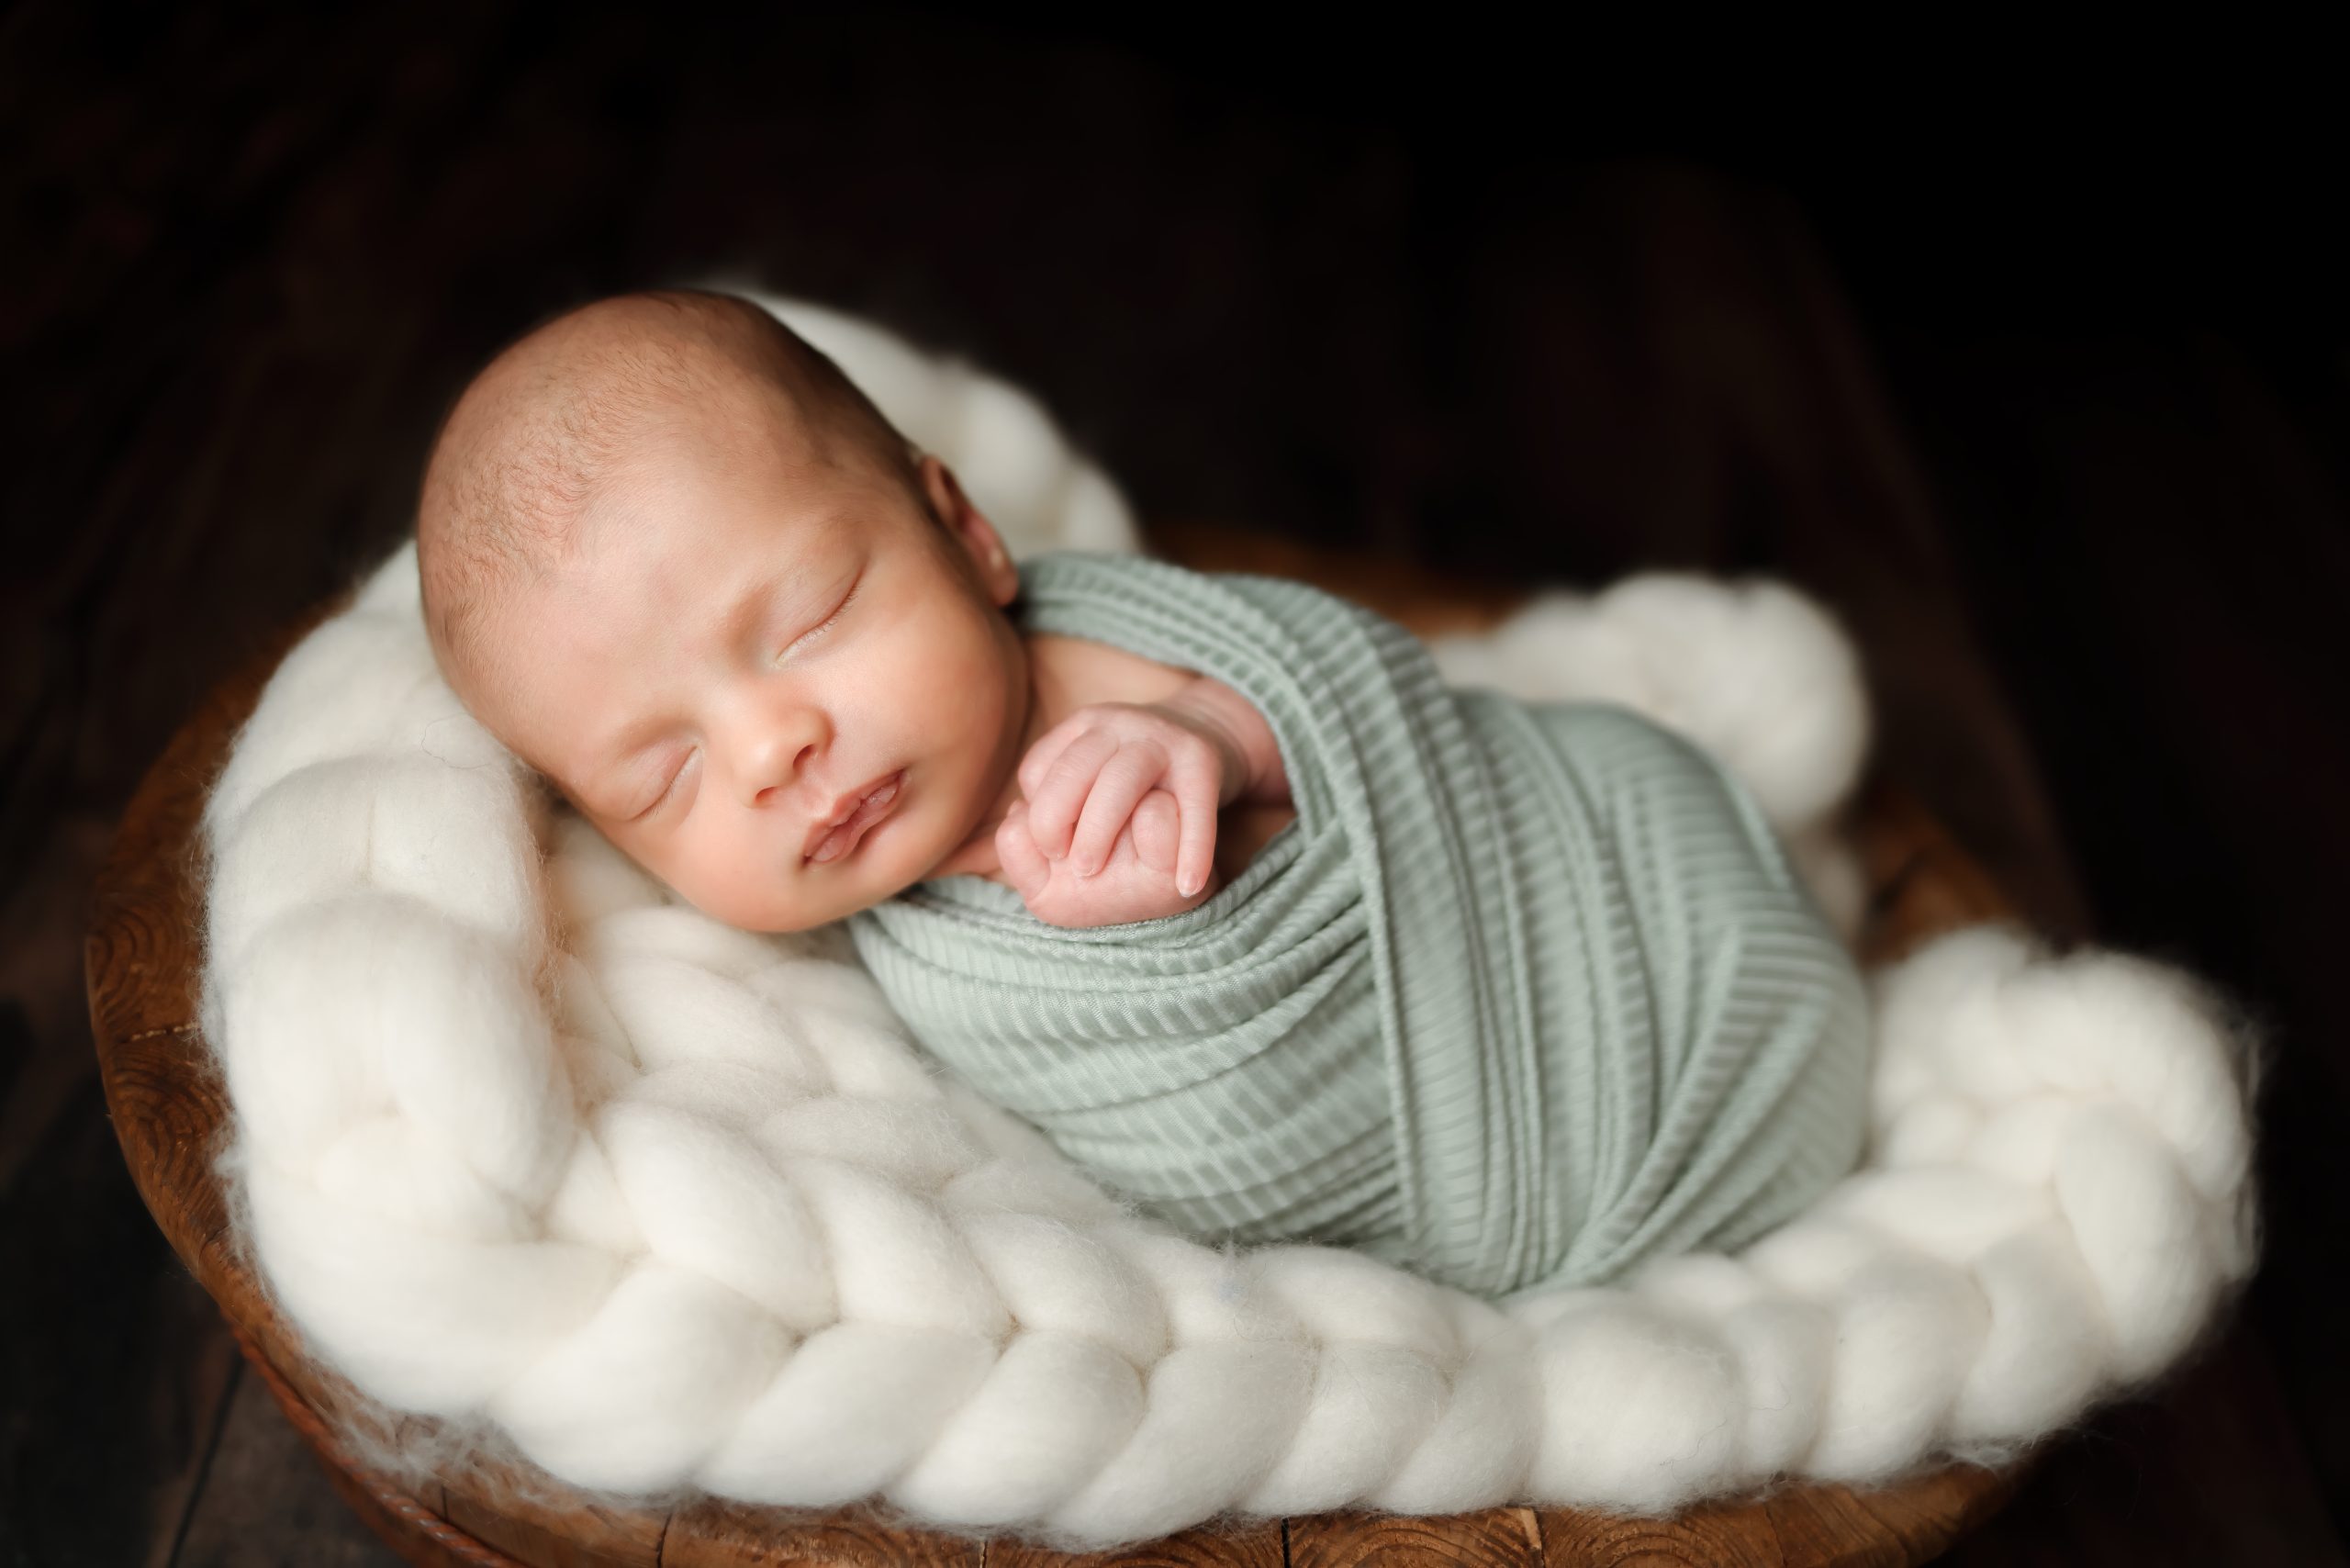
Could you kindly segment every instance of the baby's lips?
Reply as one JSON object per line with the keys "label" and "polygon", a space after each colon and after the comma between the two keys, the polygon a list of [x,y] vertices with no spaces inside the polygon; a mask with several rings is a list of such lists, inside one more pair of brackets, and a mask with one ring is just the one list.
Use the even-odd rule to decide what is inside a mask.
{"label": "baby's lips", "polygon": [[846,820],[828,830],[807,853],[810,863],[826,863],[849,854],[878,822],[888,815],[903,786],[902,773],[893,776],[874,790]]}

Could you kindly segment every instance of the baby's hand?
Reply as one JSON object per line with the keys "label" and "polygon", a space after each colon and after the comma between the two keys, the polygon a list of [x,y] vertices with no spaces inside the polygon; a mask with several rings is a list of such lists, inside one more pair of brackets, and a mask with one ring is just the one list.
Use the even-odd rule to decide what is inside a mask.
{"label": "baby's hand", "polygon": [[1194,907],[1209,895],[1206,888],[1187,897],[1177,890],[1176,871],[1180,812],[1169,792],[1155,789],[1137,802],[1102,868],[1091,877],[1079,876],[1070,858],[1048,859],[1033,837],[1033,815],[1026,801],[1014,801],[994,839],[1000,862],[1031,912],[1049,924],[1068,927],[1094,927],[1167,916]]}
{"label": "baby's hand", "polygon": [[[1164,706],[1105,703],[1081,708],[1037,741],[1021,763],[1018,774],[1026,809],[1011,813],[999,838],[998,856],[1034,912],[1058,924],[1107,924],[1173,913],[1199,901],[1213,876],[1217,812],[1235,789],[1239,758],[1233,743],[1202,722]],[[1093,919],[1058,920],[1030,896],[1031,885],[1057,909],[1103,906],[1144,911]],[[1114,886],[1084,892],[1087,882],[1115,874]],[[1167,856],[1158,853],[1172,829]]]}

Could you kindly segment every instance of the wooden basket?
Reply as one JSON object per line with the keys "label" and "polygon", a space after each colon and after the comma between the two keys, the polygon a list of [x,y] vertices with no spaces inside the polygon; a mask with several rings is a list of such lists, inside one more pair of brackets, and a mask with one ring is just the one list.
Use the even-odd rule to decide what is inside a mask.
{"label": "wooden basket", "polygon": [[[203,800],[276,661],[336,604],[286,632],[261,660],[218,687],[149,772],[128,810],[95,892],[85,964],[93,1024],[109,1111],[136,1183],[173,1247],[220,1307],[246,1353],[349,1504],[411,1562],[551,1568],[693,1568],[793,1563],[987,1565],[1216,1562],[1258,1564],[1583,1564],[1889,1565],[1925,1562],[1999,1506],[2017,1474],[1954,1464],[1881,1490],[1802,1484],[1758,1498],[1704,1506],[1670,1520],[1630,1519],[1559,1508],[1509,1507],[1438,1518],[1339,1513],[1197,1529],[1116,1552],[1077,1557],[1004,1540],[987,1543],[892,1526],[869,1506],[826,1511],[754,1507],[705,1498],[671,1510],[594,1506],[541,1472],[495,1473],[406,1488],[357,1464],[339,1448],[332,1417],[364,1404],[347,1381],[313,1361],[229,1243],[226,1197],[213,1169],[228,1114],[223,1090],[197,1022],[202,920],[198,831]],[[2011,913],[1996,887],[1911,798],[1882,781],[1867,789],[1854,816],[1874,898],[1862,946],[1868,964],[1883,964],[1943,929]],[[1172,558],[1202,568],[1270,571],[1303,577],[1370,603],[1424,633],[1489,625],[1517,596],[1203,528],[1162,531],[1154,542]]]}

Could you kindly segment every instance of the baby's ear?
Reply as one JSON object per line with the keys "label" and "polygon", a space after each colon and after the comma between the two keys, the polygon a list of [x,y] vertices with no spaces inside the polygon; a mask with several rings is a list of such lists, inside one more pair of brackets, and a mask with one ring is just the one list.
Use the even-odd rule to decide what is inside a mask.
{"label": "baby's ear", "polygon": [[993,601],[999,606],[1009,604],[1018,590],[1018,572],[1000,535],[983,513],[968,499],[950,468],[934,455],[924,454],[918,465],[921,483],[934,516],[970,556]]}
{"label": "baby's ear", "polygon": [[987,522],[968,498],[950,466],[934,454],[920,454],[916,466],[917,481],[934,518],[949,532],[959,536],[967,532],[974,519],[984,526]]}

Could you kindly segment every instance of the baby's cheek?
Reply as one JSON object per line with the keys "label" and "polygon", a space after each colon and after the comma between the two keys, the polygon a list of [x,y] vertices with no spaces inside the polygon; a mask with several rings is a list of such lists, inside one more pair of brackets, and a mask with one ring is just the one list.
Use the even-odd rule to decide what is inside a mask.
{"label": "baby's cheek", "polygon": [[748,877],[737,875],[711,895],[708,902],[698,905],[714,918],[740,930],[770,934],[800,930],[809,924],[797,902],[779,887],[755,885]]}
{"label": "baby's cheek", "polygon": [[696,845],[673,843],[643,857],[648,866],[677,897],[710,917],[744,929],[752,928],[765,913],[748,895],[754,891],[740,876],[724,874],[725,861],[701,851]]}

